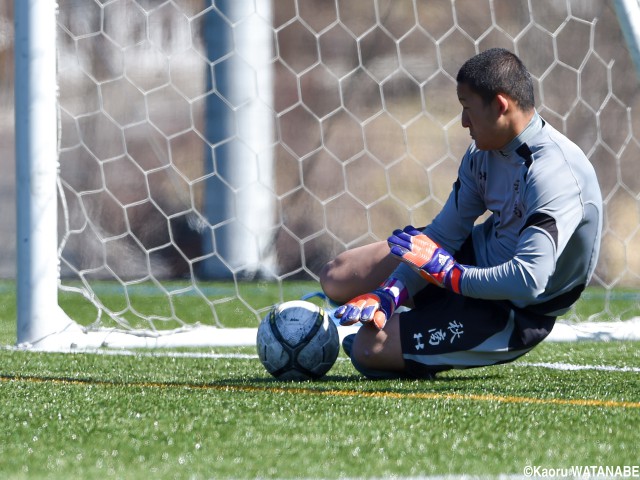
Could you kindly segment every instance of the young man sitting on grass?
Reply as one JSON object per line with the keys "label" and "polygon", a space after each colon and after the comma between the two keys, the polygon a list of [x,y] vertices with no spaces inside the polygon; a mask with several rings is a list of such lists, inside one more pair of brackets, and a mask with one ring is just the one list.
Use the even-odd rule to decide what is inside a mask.
{"label": "young man sitting on grass", "polygon": [[[342,324],[363,323],[357,334],[347,337],[343,344],[355,368],[369,378],[417,377],[426,379],[443,370],[493,365],[513,361],[540,343],[551,331],[557,316],[564,313],[575,303],[591,278],[598,258],[602,225],[602,199],[595,171],[581,149],[537,115],[534,105],[534,91],[531,76],[519,58],[505,49],[490,49],[470,58],[457,74],[457,96],[462,107],[461,122],[469,131],[472,141],[461,162],[456,182],[442,211],[422,231],[410,226],[394,231],[388,240],[346,251],[327,264],[321,273],[321,287],[331,299],[343,305],[335,312]],[[482,224],[474,224],[487,210],[492,213]],[[402,305],[411,308],[400,313],[395,310]]]}

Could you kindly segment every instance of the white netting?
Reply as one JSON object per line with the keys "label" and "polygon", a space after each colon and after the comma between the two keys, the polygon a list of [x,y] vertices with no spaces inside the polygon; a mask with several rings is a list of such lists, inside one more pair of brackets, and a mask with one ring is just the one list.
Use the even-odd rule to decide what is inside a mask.
{"label": "white netting", "polygon": [[[64,290],[81,292],[104,314],[68,312],[80,322],[158,330],[196,323],[223,326],[253,326],[271,304],[314,288],[321,265],[344,249],[386,237],[396,226],[426,224],[445,202],[469,138],[460,121],[454,78],[461,63],[473,54],[490,47],[506,47],[521,56],[535,78],[537,106],[544,118],[579,144],[598,171],[606,208],[602,253],[593,282],[595,288],[585,294],[595,307],[574,316],[600,319],[633,317],[639,308],[634,289],[640,281],[639,134],[638,82],[612,6],[606,1],[540,0],[254,0],[205,1],[201,0],[60,0],[58,38],[61,136],[60,144],[61,258]],[[137,298],[153,296],[152,305]]]}

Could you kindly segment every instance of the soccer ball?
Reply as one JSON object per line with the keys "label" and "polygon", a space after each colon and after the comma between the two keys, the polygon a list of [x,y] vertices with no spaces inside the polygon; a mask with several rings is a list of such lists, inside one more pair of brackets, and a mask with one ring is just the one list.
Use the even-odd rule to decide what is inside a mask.
{"label": "soccer ball", "polygon": [[307,301],[296,300],[287,302],[274,306],[260,324],[257,333],[257,349],[260,360],[269,373],[281,380],[307,380],[318,379],[328,372],[335,362],[339,352],[339,336],[336,326],[323,309]]}

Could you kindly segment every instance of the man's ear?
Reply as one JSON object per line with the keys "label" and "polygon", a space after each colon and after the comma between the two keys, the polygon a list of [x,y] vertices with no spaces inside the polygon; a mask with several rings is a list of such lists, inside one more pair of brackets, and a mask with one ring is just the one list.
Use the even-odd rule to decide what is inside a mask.
{"label": "man's ear", "polygon": [[496,105],[498,109],[498,113],[502,115],[506,113],[509,108],[509,101],[507,97],[503,94],[497,94],[495,98]]}

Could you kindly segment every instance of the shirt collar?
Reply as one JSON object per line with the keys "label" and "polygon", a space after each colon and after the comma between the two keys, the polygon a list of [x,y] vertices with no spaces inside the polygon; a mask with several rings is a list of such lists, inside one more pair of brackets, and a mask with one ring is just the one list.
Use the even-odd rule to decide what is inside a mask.
{"label": "shirt collar", "polygon": [[509,156],[522,145],[528,142],[532,138],[539,133],[544,125],[544,123],[542,119],[535,110],[534,114],[526,128],[503,148],[499,149],[499,153],[503,156]]}

